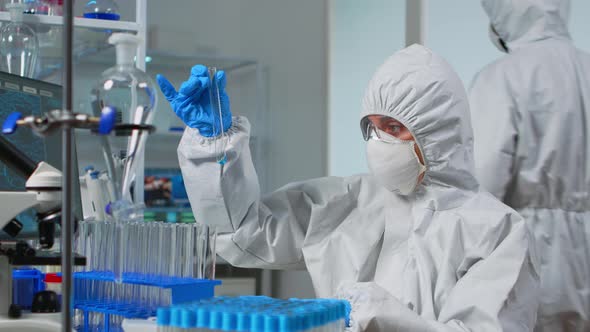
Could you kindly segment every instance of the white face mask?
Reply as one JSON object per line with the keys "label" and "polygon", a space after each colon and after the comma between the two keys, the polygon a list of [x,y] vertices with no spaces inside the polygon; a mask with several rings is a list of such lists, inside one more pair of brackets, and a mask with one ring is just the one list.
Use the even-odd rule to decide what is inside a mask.
{"label": "white face mask", "polygon": [[398,140],[396,143],[388,143],[370,138],[367,142],[367,156],[369,168],[372,175],[376,177],[379,183],[389,190],[404,195],[408,195],[414,191],[418,183],[419,176],[426,171],[426,167],[420,163],[419,159],[414,149],[415,142]]}

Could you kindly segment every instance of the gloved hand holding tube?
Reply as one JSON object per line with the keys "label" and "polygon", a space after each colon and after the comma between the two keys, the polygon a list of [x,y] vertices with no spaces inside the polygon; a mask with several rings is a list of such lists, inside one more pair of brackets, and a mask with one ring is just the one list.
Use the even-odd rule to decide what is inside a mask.
{"label": "gloved hand holding tube", "polygon": [[[208,137],[216,137],[227,131],[232,126],[232,115],[230,109],[229,97],[225,91],[226,81],[225,71],[218,71],[215,76],[215,82],[218,86],[221,118],[214,106],[215,102],[210,95],[211,84],[207,67],[203,65],[197,65],[192,68],[190,78],[182,84],[178,92],[170,82],[162,75],[157,75],[157,81],[162,92],[179,118],[189,127],[198,129],[201,136]],[[220,131],[221,123],[223,124],[223,132]]]}

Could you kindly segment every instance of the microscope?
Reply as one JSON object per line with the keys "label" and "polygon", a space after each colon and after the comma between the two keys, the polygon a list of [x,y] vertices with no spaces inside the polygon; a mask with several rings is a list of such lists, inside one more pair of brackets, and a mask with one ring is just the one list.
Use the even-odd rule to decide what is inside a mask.
{"label": "microscope", "polygon": [[[44,162],[36,163],[6,139],[0,136],[0,161],[26,179],[25,191],[0,191],[0,229],[9,236],[9,240],[0,240],[0,295],[0,326],[3,326],[1,318],[17,318],[21,316],[20,309],[12,305],[12,273],[13,267],[24,266],[37,266],[60,265],[61,261],[59,254],[48,250],[53,247],[56,233],[56,227],[61,221],[62,175],[58,169]],[[23,227],[22,223],[16,219],[18,214],[32,208],[36,213],[39,246],[33,247],[23,241],[18,241],[18,236]],[[77,256],[75,260],[75,265],[85,265],[85,258]],[[32,317],[26,317],[25,321],[31,321]],[[48,318],[43,316],[42,320]]]}
{"label": "microscope", "polygon": [[22,223],[16,219],[17,215],[24,211],[33,208],[37,214],[39,242],[42,249],[51,249],[54,243],[55,226],[60,222],[61,210],[61,186],[62,176],[59,170],[44,162],[35,163],[6,139],[0,136],[0,161],[26,179],[26,190],[21,192],[17,191],[0,191],[0,229],[13,238],[17,237],[23,227]]}

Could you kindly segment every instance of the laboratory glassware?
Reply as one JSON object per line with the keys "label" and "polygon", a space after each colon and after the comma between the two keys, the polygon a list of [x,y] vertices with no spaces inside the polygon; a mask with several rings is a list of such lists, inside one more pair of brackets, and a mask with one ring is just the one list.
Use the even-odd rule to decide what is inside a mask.
{"label": "laboratory glassware", "polygon": [[[105,323],[106,317],[103,311],[109,309],[112,327],[120,327],[120,321],[113,321],[114,317],[128,309],[141,316],[145,312],[154,312],[158,307],[171,305],[178,292],[194,299],[213,296],[212,287],[220,283],[214,281],[215,248],[216,232],[205,225],[195,223],[133,222],[124,222],[102,221],[92,219],[80,221],[74,250],[86,258],[86,266],[76,268],[75,283],[76,308],[85,311],[86,319],[80,310],[76,313],[77,324],[99,326]],[[125,242],[117,249],[115,243],[119,241],[116,235],[125,233]],[[173,290],[176,284],[183,288],[177,292]],[[116,273],[117,268],[121,273],[121,278],[117,278]],[[118,304],[126,304],[130,307],[117,307]],[[192,290],[188,292],[189,285]]]}
{"label": "laboratory glassware", "polygon": [[228,141],[227,135],[224,131],[224,126],[221,107],[221,94],[218,80],[216,79],[218,71],[217,67],[208,67],[209,82],[210,84],[209,95],[212,113],[213,112],[218,115],[219,123],[213,124],[217,127],[214,129],[214,133],[219,133],[218,138],[214,142],[215,155],[218,163],[225,164],[226,160],[226,148]]}
{"label": "laboratory glassware", "polygon": [[117,4],[114,0],[91,0],[87,2],[84,11],[84,17],[87,18],[109,20],[120,20],[119,8]]}
{"label": "laboratory glassware", "polygon": [[117,220],[132,220],[140,218],[143,210],[143,203],[134,201],[131,193],[133,181],[143,181],[143,179],[135,179],[138,163],[143,155],[145,144],[149,131],[154,129],[152,125],[157,98],[155,84],[147,74],[136,67],[134,60],[137,48],[141,41],[139,37],[124,33],[116,33],[109,38],[109,42],[116,46],[116,65],[103,73],[101,78],[92,90],[93,99],[95,103],[93,111],[98,112],[106,108],[114,109],[117,113],[117,122],[113,135],[103,139],[103,154],[106,159],[107,167],[115,194],[110,205],[110,214]]}
{"label": "laboratory glassware", "polygon": [[0,70],[24,77],[33,78],[37,59],[39,51],[39,45],[37,37],[34,31],[27,25],[23,23],[23,12],[25,8],[24,4],[13,3],[5,6],[10,12],[11,22],[0,29],[0,55],[1,57]]}

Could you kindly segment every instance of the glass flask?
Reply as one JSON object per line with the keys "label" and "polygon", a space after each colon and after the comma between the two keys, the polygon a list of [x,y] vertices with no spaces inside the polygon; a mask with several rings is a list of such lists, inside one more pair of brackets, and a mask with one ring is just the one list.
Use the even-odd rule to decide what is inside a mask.
{"label": "glass flask", "polygon": [[145,142],[153,121],[155,107],[157,103],[157,95],[155,85],[151,78],[144,72],[136,68],[134,61],[140,38],[132,34],[116,33],[109,38],[109,43],[116,46],[116,65],[103,73],[101,78],[92,91],[95,112],[99,112],[107,108],[117,112],[117,123],[116,130],[107,138],[103,138],[102,145],[109,175],[115,195],[112,199],[108,213],[116,220],[131,220],[142,218],[143,204],[136,204],[131,194],[133,181],[143,181],[143,179],[135,179],[137,163],[143,155],[145,147]]}
{"label": "glass flask", "polygon": [[2,27],[0,31],[0,55],[1,59],[0,66],[0,70],[6,72],[24,77],[33,78],[34,75],[36,62],[39,51],[39,45],[37,37],[34,31],[27,25],[23,23],[23,12],[25,8],[24,4],[13,3],[5,6],[10,11],[11,21],[12,22]]}
{"label": "glass flask", "polygon": [[87,2],[84,11],[84,17],[87,18],[109,20],[120,20],[119,8],[117,4],[114,0],[91,0]]}

